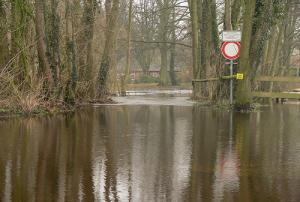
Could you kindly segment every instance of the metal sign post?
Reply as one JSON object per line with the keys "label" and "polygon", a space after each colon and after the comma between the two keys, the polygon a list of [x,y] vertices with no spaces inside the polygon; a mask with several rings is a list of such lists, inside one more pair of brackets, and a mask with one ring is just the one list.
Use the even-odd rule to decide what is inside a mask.
{"label": "metal sign post", "polygon": [[[234,104],[233,103],[233,79],[231,79],[230,82],[230,105]],[[233,74],[233,60],[230,60],[230,75],[232,78]]]}
{"label": "metal sign post", "polygon": [[226,59],[230,60],[230,78],[231,76],[230,85],[230,105],[233,105],[233,81],[234,73],[233,69],[234,61],[235,60],[239,57],[240,53],[240,43],[236,41],[232,42],[226,41],[228,42],[223,43],[222,48],[221,46],[221,51],[223,55]]}

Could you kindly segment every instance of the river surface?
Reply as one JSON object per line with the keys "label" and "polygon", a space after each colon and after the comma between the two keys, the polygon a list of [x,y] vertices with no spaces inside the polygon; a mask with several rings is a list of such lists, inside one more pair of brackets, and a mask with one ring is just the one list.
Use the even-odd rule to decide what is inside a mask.
{"label": "river surface", "polygon": [[264,107],[260,111],[249,114],[232,113],[225,110],[197,106],[186,97],[158,96],[148,95],[125,98],[115,98],[120,103],[116,105],[95,106],[85,107],[72,114],[46,117],[0,119],[0,201],[32,202],[63,201],[71,202],[80,201],[110,201],[157,202],[171,201],[178,202],[225,201],[300,202],[300,105],[294,104],[276,105],[272,107]]}

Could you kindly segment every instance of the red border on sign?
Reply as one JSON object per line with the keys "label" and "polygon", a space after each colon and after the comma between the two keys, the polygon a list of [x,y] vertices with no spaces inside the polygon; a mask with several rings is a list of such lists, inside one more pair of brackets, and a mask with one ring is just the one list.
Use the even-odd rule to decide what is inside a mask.
{"label": "red border on sign", "polygon": [[[227,59],[230,60],[234,60],[238,58],[239,58],[240,54],[240,43],[238,42],[227,42],[223,43],[223,44],[221,48],[222,55]],[[238,51],[236,55],[232,56],[230,56],[225,53],[225,49],[228,44],[230,44],[233,43],[237,45],[238,47]]]}

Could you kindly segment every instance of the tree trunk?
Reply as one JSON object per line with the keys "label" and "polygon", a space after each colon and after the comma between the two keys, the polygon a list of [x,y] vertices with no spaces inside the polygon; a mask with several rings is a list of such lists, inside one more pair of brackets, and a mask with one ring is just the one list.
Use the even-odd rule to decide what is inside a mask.
{"label": "tree trunk", "polygon": [[56,95],[58,98],[60,90],[60,86],[61,87],[59,82],[60,80],[61,60],[60,55],[61,57],[60,40],[60,27],[59,23],[60,19],[58,13],[58,0],[51,0],[50,5],[50,12],[48,21],[49,25],[46,26],[48,26],[47,33],[48,38],[47,39],[47,48],[48,58],[50,65],[52,73],[54,84],[56,88]]}
{"label": "tree trunk", "polygon": [[189,3],[189,7],[191,15],[191,19],[192,35],[192,52],[193,58],[192,56],[193,62],[193,78],[196,79],[197,72],[198,68],[198,54],[199,46],[198,35],[199,31],[198,26],[198,20],[197,5],[197,1],[192,1],[190,0]]}
{"label": "tree trunk", "polygon": [[231,0],[225,0],[225,6],[224,21],[224,30],[232,30],[232,26],[231,21],[232,23],[231,14]]}
{"label": "tree trunk", "polygon": [[231,21],[232,29],[234,30],[238,30],[239,26],[239,21],[241,10],[241,0],[234,0],[234,1],[231,7]]}
{"label": "tree trunk", "polygon": [[[189,6],[191,15],[192,37],[192,44],[193,64],[193,78],[196,79],[200,79],[201,58],[201,50],[200,41],[201,35],[200,28],[202,16],[202,2],[193,0],[195,1],[189,1]],[[195,83],[194,82],[193,89],[193,98],[198,100],[201,96],[201,89],[199,84]]]}
{"label": "tree trunk", "polygon": [[[212,44],[213,46],[212,39],[212,23],[211,8],[211,4],[212,4],[211,0],[205,0],[203,3],[202,11],[202,15],[203,21],[202,20],[201,39],[201,61],[200,78],[205,79],[203,78],[207,78],[209,70],[210,72],[211,70],[211,62]],[[201,83],[201,96],[207,98],[209,94],[208,88],[209,84],[209,83]]]}
{"label": "tree trunk", "polygon": [[175,11],[176,13],[175,5],[172,12],[172,21],[171,26],[170,26],[172,31],[171,32],[172,42],[170,49],[170,64],[169,73],[172,87],[178,85],[176,77],[175,69],[175,65],[176,49],[176,44],[175,46],[176,40],[176,26],[175,22],[176,20],[176,16]]}
{"label": "tree trunk", "polygon": [[88,83],[87,92],[88,95],[91,99],[94,95],[94,78],[93,76],[95,72],[94,71],[94,60],[93,51],[94,33],[95,19],[97,4],[96,0],[85,0],[84,3],[84,8],[82,20],[82,26],[84,27],[84,31],[82,32],[80,37],[78,41],[78,45],[79,49],[77,49],[78,54],[79,58],[79,70],[81,76],[77,79],[85,81]]}
{"label": "tree trunk", "polygon": [[166,45],[161,45],[160,49],[161,63],[160,76],[160,80],[159,85],[162,86],[167,86],[168,84],[168,49]]}
{"label": "tree trunk", "polygon": [[[86,56],[86,74],[85,78],[86,80],[91,82],[93,78],[93,67],[94,63],[93,52],[93,44],[94,28],[95,16],[96,8],[96,4],[95,0],[87,0],[85,4],[84,17],[84,25],[86,28],[85,37],[85,41],[87,45]],[[93,89],[89,89],[90,92]]]}
{"label": "tree trunk", "polygon": [[131,41],[132,23],[132,14],[133,0],[129,0],[128,20],[127,35],[127,46],[126,63],[126,68],[125,66],[124,76],[120,79],[122,80],[121,87],[121,94],[124,96],[126,96],[126,87],[130,73],[131,59]]}
{"label": "tree trunk", "polygon": [[[175,61],[176,53],[175,46],[176,48],[175,44],[174,44],[171,45],[170,54],[170,71],[169,69],[170,78],[172,86],[174,86],[178,85],[176,77],[175,68]],[[176,39],[174,38],[176,37],[175,34],[175,29],[172,34],[173,42],[174,43],[175,43]]]}
{"label": "tree trunk", "polygon": [[282,50],[282,57],[280,61],[280,65],[283,67],[281,71],[281,76],[282,76],[287,72],[290,67],[291,63],[291,57],[294,50],[293,44],[294,46],[294,40],[296,33],[296,28],[297,20],[300,18],[297,15],[300,15],[300,13],[298,14],[294,11],[298,8],[298,5],[294,4],[296,5],[288,5],[286,9],[287,11],[287,16],[284,20],[285,27],[284,30],[284,40]]}
{"label": "tree trunk", "polygon": [[[170,15],[170,7],[169,9],[170,4],[170,0],[158,0],[157,2],[160,10],[159,17],[160,22],[159,23],[159,40],[162,41],[168,41],[168,26]],[[162,43],[159,48],[161,57],[161,63],[160,76],[160,80],[159,84],[160,86],[164,86],[168,85],[168,49],[167,45]]]}
{"label": "tree trunk", "polygon": [[8,61],[9,55],[8,42],[7,31],[7,25],[6,14],[4,6],[4,4],[3,0],[0,0],[0,69],[1,69],[5,66]]}
{"label": "tree trunk", "polygon": [[[117,20],[119,13],[119,0],[113,0],[112,5],[111,11],[109,13],[109,8],[108,4],[106,4],[106,8],[107,14],[107,27],[105,35],[105,44],[100,66],[98,77],[98,81],[97,96],[98,99],[105,99],[108,95],[108,90],[107,83],[109,72],[111,68],[112,62],[112,57],[111,55],[113,51],[114,43],[116,38],[116,34],[115,32],[117,24]],[[110,0],[106,0],[106,3],[110,3]]]}
{"label": "tree trunk", "polygon": [[70,105],[74,105],[76,100],[75,93],[76,93],[77,77],[78,77],[77,72],[76,56],[75,49],[74,31],[73,27],[73,23],[72,8],[73,4],[69,1],[71,0],[66,0],[66,50],[67,60],[66,65],[67,63],[67,69],[69,76],[67,83],[65,86],[65,90],[64,99],[65,102]]}
{"label": "tree trunk", "polygon": [[240,57],[239,72],[244,74],[244,80],[242,80],[237,83],[235,108],[238,110],[247,110],[251,108],[252,101],[251,90],[251,82],[250,78],[251,70],[250,54],[252,27],[253,17],[255,9],[256,1],[257,0],[245,0],[245,11],[243,17],[244,24],[243,25],[241,53]]}
{"label": "tree trunk", "polygon": [[53,82],[51,71],[46,52],[47,52],[46,44],[45,39],[46,38],[45,31],[45,26],[44,9],[45,5],[43,0],[35,0],[35,24],[37,39],[37,49],[39,65],[38,74],[41,80],[44,76],[46,79],[46,83],[45,87],[49,85],[51,86]]}
{"label": "tree trunk", "polygon": [[272,62],[275,49],[275,46],[277,38],[278,33],[277,32],[276,26],[272,26],[274,27],[271,30],[272,34],[273,33],[268,41],[268,48],[266,57],[265,62],[263,65],[263,67],[266,69],[262,72],[265,72],[267,76],[272,74]]}
{"label": "tree trunk", "polygon": [[267,40],[269,37],[270,31],[272,27],[272,23],[273,17],[272,15],[274,7],[273,3],[271,0],[267,0],[264,4],[258,7],[254,17],[253,20],[252,40],[251,45],[251,53],[250,51],[251,59],[250,57],[252,67],[255,71],[259,65],[260,65],[262,61],[262,57],[264,48],[267,44]]}
{"label": "tree trunk", "polygon": [[[283,21],[279,26],[279,32],[278,37],[276,41],[275,46],[272,65],[271,69],[272,71],[271,76],[275,76],[278,72],[279,66],[279,60],[282,44],[283,46],[282,40],[283,42],[284,25]],[[272,92],[273,90],[273,82],[270,82],[270,87],[269,92]]]}
{"label": "tree trunk", "polygon": [[11,53],[12,57],[16,57],[14,61],[13,66],[19,73],[16,77],[18,82],[24,83],[30,87],[29,64],[28,58],[29,56],[29,50],[27,47],[28,43],[29,33],[28,26],[23,26],[29,22],[29,18],[28,7],[29,1],[21,1],[13,0],[11,3],[11,30],[15,30],[11,34]]}

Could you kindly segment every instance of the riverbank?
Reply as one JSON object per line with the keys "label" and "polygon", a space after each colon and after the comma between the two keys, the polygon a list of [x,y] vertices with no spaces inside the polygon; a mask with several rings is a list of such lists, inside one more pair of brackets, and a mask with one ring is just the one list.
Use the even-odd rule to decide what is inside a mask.
{"label": "riverbank", "polygon": [[[68,105],[63,102],[56,102],[36,100],[28,98],[21,103],[17,104],[8,104],[4,107],[0,107],[0,117],[30,116],[41,116],[54,115],[73,112],[81,107],[93,106],[108,105],[177,105],[190,106],[192,105],[206,107],[210,107],[214,109],[226,111],[234,111],[232,107],[227,103],[213,103],[209,100],[204,100],[196,101],[191,99],[192,93],[192,89],[187,83],[180,86],[175,86],[159,87],[157,83],[150,84],[131,84],[128,86],[127,97],[115,96],[107,98],[109,99],[101,100],[79,101],[72,105]],[[270,106],[267,104],[262,104],[254,103],[252,111],[245,111],[248,112],[260,111],[261,107]]]}
{"label": "riverbank", "polygon": [[0,107],[0,117],[23,117],[30,116],[44,116],[60,114],[65,113],[74,112],[79,106],[80,105],[71,106],[63,105],[65,106],[59,105],[61,106],[56,105],[58,106],[46,107],[38,107],[30,110],[26,110],[19,108],[11,107],[13,108],[5,107]]}
{"label": "riverbank", "polygon": [[[74,105],[66,103],[62,101],[52,101],[50,100],[46,101],[40,97],[38,93],[34,93],[29,95],[23,96],[14,96],[13,101],[7,98],[0,101],[0,117],[23,116],[41,116],[72,112],[82,106],[104,104],[116,104],[116,101],[111,98],[106,99],[102,100],[97,99],[93,100],[81,100],[77,101]],[[178,86],[170,86],[162,87],[157,84],[159,83],[142,83],[140,84],[128,84],[127,89],[128,87],[127,95],[160,94],[166,94],[170,95],[173,94],[177,96],[180,94],[187,94],[191,93],[192,88],[190,83],[184,83]],[[119,95],[117,88],[112,95]]]}
{"label": "riverbank", "polygon": [[127,86],[128,90],[192,90],[192,86],[191,82],[187,83],[181,83],[180,85],[174,86],[165,86],[163,87],[158,85],[160,84],[157,83],[147,83],[129,84]]}

